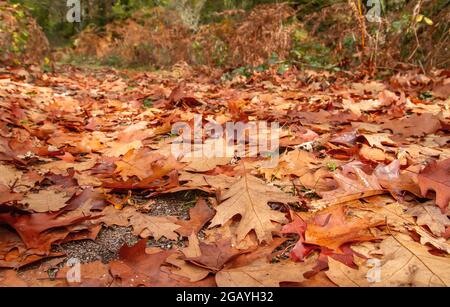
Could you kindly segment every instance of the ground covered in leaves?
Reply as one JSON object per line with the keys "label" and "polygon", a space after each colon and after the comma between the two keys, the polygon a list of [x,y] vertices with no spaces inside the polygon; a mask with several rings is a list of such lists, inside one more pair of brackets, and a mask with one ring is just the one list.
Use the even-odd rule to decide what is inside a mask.
{"label": "ground covered in leaves", "polygon": [[[32,76],[21,70],[0,71],[0,286],[450,286],[450,226],[448,206],[450,199],[450,108],[450,72],[441,70],[426,76],[417,72],[404,72],[382,82],[348,72],[335,73],[291,70],[281,75],[274,70],[226,79],[197,72],[181,64],[169,72],[139,73],[101,69],[93,70],[62,66],[53,73]],[[279,123],[279,161],[273,165],[264,163],[275,156],[260,152],[256,157],[241,156],[211,157],[204,152],[199,157],[173,156],[170,145],[181,138],[171,130],[175,123],[184,122],[201,130],[211,122],[221,125],[238,122],[263,121]],[[81,278],[78,283],[66,278],[74,259],[81,261]],[[263,138],[267,131],[260,131],[256,137]],[[243,148],[248,149],[250,134]]]}

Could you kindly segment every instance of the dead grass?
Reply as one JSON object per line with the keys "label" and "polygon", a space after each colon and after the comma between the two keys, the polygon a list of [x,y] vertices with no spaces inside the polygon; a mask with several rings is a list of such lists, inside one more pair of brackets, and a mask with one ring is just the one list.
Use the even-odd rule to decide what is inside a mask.
{"label": "dead grass", "polygon": [[287,20],[296,13],[288,4],[259,5],[241,18],[227,15],[218,23],[200,26],[195,32],[186,25],[176,11],[163,8],[156,8],[136,13],[133,17],[127,20],[109,24],[102,32],[98,29],[90,28],[82,32],[76,42],[75,54],[95,57],[101,59],[116,58],[126,65],[140,64],[161,67],[169,66],[182,61],[192,64],[198,64],[212,66],[224,66],[259,65],[268,59],[274,52],[281,58],[287,58],[291,45],[291,34],[294,28],[293,24],[287,24]]}
{"label": "dead grass", "polygon": [[180,62],[196,66],[204,65],[208,67],[233,68],[247,66],[257,66],[264,63],[275,54],[280,61],[290,59],[311,66],[348,66],[353,67],[361,65],[371,68],[380,67],[394,67],[401,62],[414,64],[418,67],[427,68],[435,67],[444,68],[448,65],[448,50],[450,43],[448,28],[449,22],[450,7],[446,6],[441,10],[435,8],[436,4],[427,1],[419,11],[422,13],[429,12],[434,24],[414,23],[415,2],[398,11],[391,9],[382,19],[381,23],[368,22],[363,14],[361,15],[354,0],[336,3],[304,16],[296,16],[296,11],[287,3],[256,6],[251,12],[237,11],[221,14],[218,22],[201,25],[194,30],[184,22],[177,11],[164,8],[155,8],[137,12],[130,19],[109,24],[102,30],[90,28],[80,34],[73,54],[94,57],[108,65],[120,64],[126,66],[147,66],[159,68],[169,67]]}

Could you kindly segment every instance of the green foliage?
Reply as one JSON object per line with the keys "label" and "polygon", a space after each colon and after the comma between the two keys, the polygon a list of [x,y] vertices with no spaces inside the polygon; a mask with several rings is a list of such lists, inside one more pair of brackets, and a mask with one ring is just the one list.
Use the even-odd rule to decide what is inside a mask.
{"label": "green foliage", "polygon": [[[82,24],[70,23],[66,21],[67,8],[65,0],[58,1],[52,0],[7,0],[12,3],[20,3],[29,10],[37,21],[41,26],[53,44],[59,45],[68,44],[72,37],[91,24],[102,26],[114,20],[122,20],[130,17],[135,12],[159,6],[175,8],[186,11],[200,0],[95,0],[80,0],[82,5]],[[210,22],[215,18],[213,13],[234,9],[250,9],[257,4],[279,2],[272,0],[206,0],[200,11],[199,21],[203,23]],[[184,2],[184,6],[179,5]]]}
{"label": "green foliage", "polygon": [[304,65],[312,68],[323,69],[331,69],[335,67],[331,49],[318,42],[310,41],[304,42],[295,42],[293,49],[291,51],[291,55],[292,61],[302,66]]}
{"label": "green foliage", "polygon": [[122,65],[123,61],[119,56],[113,55],[103,59],[103,60],[101,64],[108,66],[115,67],[121,67]]}
{"label": "green foliage", "polygon": [[226,63],[229,51],[228,52],[228,47],[225,42],[223,42],[220,38],[216,37],[214,41],[214,45],[212,54],[213,60],[216,66],[221,67]]}
{"label": "green foliage", "polygon": [[153,106],[153,102],[154,104],[153,100],[149,99],[151,98],[146,98],[143,102],[143,106],[146,108],[152,108]]}
{"label": "green foliage", "polygon": [[430,92],[422,92],[421,94],[420,92],[419,98],[423,100],[429,100],[433,99],[433,94]]}
{"label": "green foliage", "polygon": [[299,11],[299,16],[319,11],[325,7],[338,3],[346,1],[347,0],[294,0],[296,1],[291,1],[298,7]]}
{"label": "green foliage", "polygon": [[117,0],[112,7],[112,12],[111,19],[125,19],[130,17],[135,11],[147,8],[150,8],[158,6],[165,6],[169,4],[169,0]]}
{"label": "green foliage", "polygon": [[250,10],[255,6],[260,4],[275,3],[280,3],[283,1],[269,0],[207,0],[202,10],[201,15],[201,23],[207,23],[220,21],[222,17],[216,15],[218,13],[229,10]]}
{"label": "green foliage", "polygon": [[38,23],[43,29],[50,41],[55,44],[61,44],[66,43],[73,35],[77,33],[77,24],[70,23],[65,20],[67,9],[65,1],[39,0],[41,1],[29,0],[10,0],[11,3],[15,3],[23,5],[31,13]]}
{"label": "green foliage", "polygon": [[337,167],[338,167],[336,163],[334,162],[328,162],[327,165],[326,165],[329,170],[333,172],[336,171]]}
{"label": "green foliage", "polygon": [[36,24],[35,20],[31,18],[27,9],[18,3],[12,5],[7,3],[0,2],[0,63],[10,65],[19,65],[23,66],[32,65],[39,65],[43,64],[44,59],[48,54],[49,49],[48,42],[45,36]]}
{"label": "green foliage", "polygon": [[[28,9],[44,30],[53,46],[71,46],[77,34],[90,26],[103,32],[105,25],[113,21],[121,21],[131,17],[141,25],[145,26],[147,18],[156,18],[150,12],[156,7],[167,8],[182,20],[188,27],[189,33],[198,34],[203,24],[231,25],[230,28],[247,18],[242,13],[260,4],[285,2],[278,0],[80,0],[82,5],[82,23],[67,23],[66,16],[68,9],[65,0],[7,0],[11,3],[17,3]],[[297,16],[288,20],[303,23],[292,35],[292,48],[286,62],[276,62],[278,72],[282,74],[288,70],[290,65],[304,66],[309,68],[332,69],[347,65],[359,64],[364,60],[356,54],[361,54],[361,40],[358,21],[350,7],[345,8],[347,0],[293,0],[288,3],[297,9]],[[379,53],[392,54],[397,60],[412,61],[429,61],[430,48],[423,46],[432,46],[432,42],[448,42],[448,22],[442,22],[443,12],[449,8],[450,4],[449,0],[438,0],[424,3],[420,11],[421,21],[413,20],[412,9],[415,5],[414,1],[402,0],[381,0],[382,14],[386,22],[381,31],[378,24],[366,22],[366,50],[372,47],[368,44],[370,37],[377,37],[380,32]],[[229,67],[230,60],[236,56],[226,32],[224,27],[217,31],[211,31],[207,39],[192,35],[191,46],[184,49],[190,51],[188,63],[213,65],[224,68]],[[165,45],[157,50],[153,43],[147,41],[133,45],[136,57],[132,65],[150,65],[156,56],[164,58],[163,63],[171,64],[170,54]],[[12,34],[12,42],[10,46],[2,46],[2,52],[21,53],[27,44],[30,34],[26,31]],[[229,74],[247,75],[251,72],[266,69],[274,64],[270,58],[266,63],[257,67],[244,66]],[[121,67],[126,57],[109,56],[104,59],[98,63]],[[416,41],[416,33],[424,37],[429,33],[430,40],[425,42],[415,51]],[[157,21],[164,24],[173,22],[175,16],[157,16]],[[25,12],[19,8],[15,13],[17,20],[25,17]],[[365,6],[362,11],[367,11],[367,1],[360,1]],[[340,3],[344,9],[336,9],[335,5]],[[385,42],[394,41],[394,46],[389,46]],[[276,50],[285,59],[286,53]],[[433,19],[441,13],[441,20]],[[234,65],[245,65],[249,63],[242,62]],[[440,63],[447,63],[444,58]]]}

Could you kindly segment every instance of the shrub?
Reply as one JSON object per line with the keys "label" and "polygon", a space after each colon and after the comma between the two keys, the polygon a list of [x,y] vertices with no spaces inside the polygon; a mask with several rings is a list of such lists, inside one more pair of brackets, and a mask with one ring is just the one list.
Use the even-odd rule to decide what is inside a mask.
{"label": "shrub", "polygon": [[48,41],[45,35],[35,21],[29,14],[25,8],[17,4],[11,5],[4,3],[0,3],[0,64],[13,66],[18,65],[36,65],[40,66],[48,63],[49,52],[50,50]]}

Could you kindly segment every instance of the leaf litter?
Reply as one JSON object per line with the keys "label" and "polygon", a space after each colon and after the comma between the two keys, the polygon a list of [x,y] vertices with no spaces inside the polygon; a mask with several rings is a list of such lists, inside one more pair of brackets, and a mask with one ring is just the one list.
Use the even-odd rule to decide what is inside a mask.
{"label": "leaf litter", "polygon": [[[0,260],[0,286],[272,286],[448,286],[450,223],[448,205],[449,201],[450,121],[449,98],[438,95],[423,101],[418,92],[444,92],[441,87],[448,83],[449,71],[436,71],[428,78],[419,73],[393,76],[389,81],[375,81],[353,74],[289,70],[281,74],[269,69],[251,76],[219,81],[212,76],[183,67],[190,79],[180,79],[180,73],[120,72],[110,69],[91,70],[62,65],[53,73],[46,73],[32,82],[13,72],[0,79]],[[280,123],[279,150],[281,154],[277,165],[267,166],[268,152],[258,152],[256,157],[210,157],[204,152],[195,158],[173,155],[171,147],[181,136],[172,132],[172,125],[181,122],[205,132],[206,123],[213,122],[222,126],[229,122],[257,120]],[[66,278],[68,259],[81,260],[82,281],[74,284]],[[381,264],[381,280],[366,278],[377,261]],[[244,152],[250,149],[250,136],[244,143]]]}

